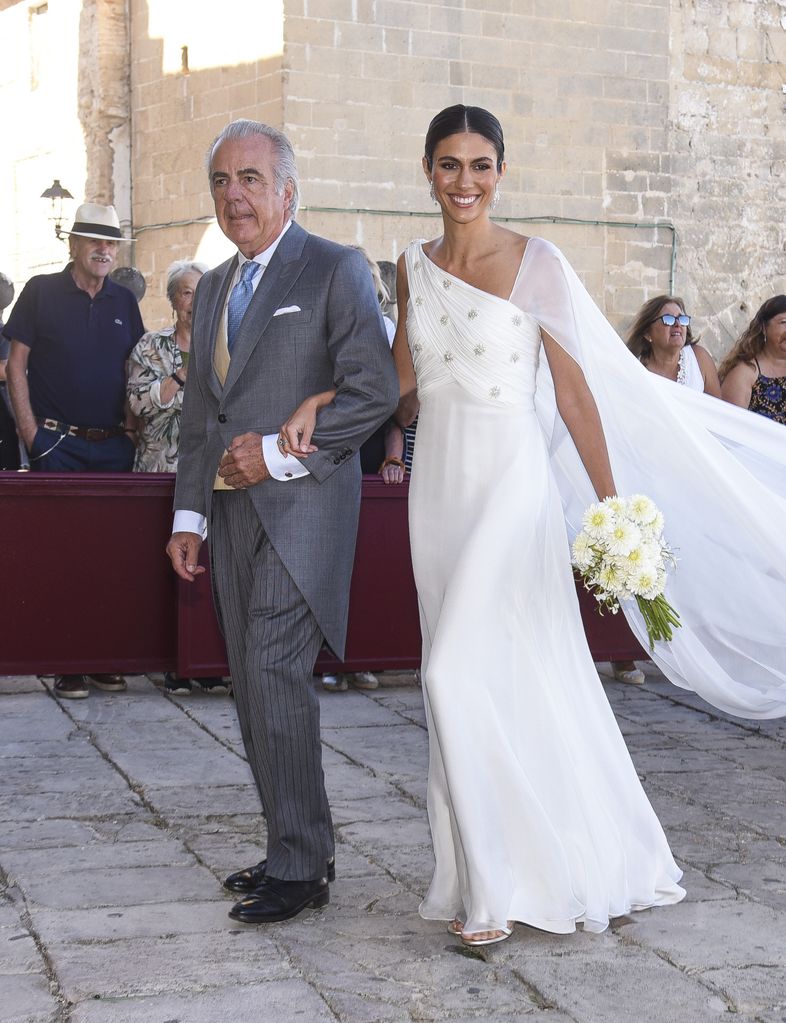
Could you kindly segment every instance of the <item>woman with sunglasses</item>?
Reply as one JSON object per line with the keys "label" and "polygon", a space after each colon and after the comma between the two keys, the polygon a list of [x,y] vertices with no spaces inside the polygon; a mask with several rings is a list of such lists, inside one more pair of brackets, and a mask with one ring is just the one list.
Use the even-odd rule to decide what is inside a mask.
{"label": "woman with sunglasses", "polygon": [[667,295],[660,295],[651,299],[642,306],[628,333],[627,340],[628,347],[649,371],[715,397],[721,397],[720,385],[716,368],[710,353],[695,341],[690,330],[691,317],[686,314],[683,299]]}
{"label": "woman with sunglasses", "polygon": [[786,426],[786,295],[777,295],[764,302],[721,365],[722,397],[731,403],[758,413]]}
{"label": "woman with sunglasses", "polygon": [[[715,365],[710,353],[695,341],[690,330],[691,317],[686,314],[682,298],[666,295],[659,295],[644,303],[628,333],[627,346],[650,372],[716,397],[720,397],[720,385]],[[612,662],[612,670],[615,680],[629,684],[642,685],[646,677],[633,661]]]}

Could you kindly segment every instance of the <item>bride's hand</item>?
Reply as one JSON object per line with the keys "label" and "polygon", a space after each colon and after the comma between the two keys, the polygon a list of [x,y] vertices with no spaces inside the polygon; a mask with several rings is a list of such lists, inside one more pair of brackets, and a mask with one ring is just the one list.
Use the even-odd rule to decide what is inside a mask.
{"label": "bride's hand", "polygon": [[335,390],[330,390],[313,395],[303,401],[295,411],[282,425],[279,431],[278,446],[284,456],[291,455],[300,458],[305,458],[319,449],[311,443],[311,438],[316,425],[318,411],[331,402],[336,394]]}

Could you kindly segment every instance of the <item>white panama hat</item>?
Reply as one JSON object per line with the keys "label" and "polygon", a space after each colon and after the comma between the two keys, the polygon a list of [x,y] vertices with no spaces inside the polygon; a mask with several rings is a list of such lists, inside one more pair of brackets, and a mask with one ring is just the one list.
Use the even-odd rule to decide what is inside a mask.
{"label": "white panama hat", "polygon": [[122,236],[119,219],[114,206],[106,206],[93,203],[84,203],[77,208],[73,226],[70,231],[63,232],[66,234],[83,237],[119,241],[131,240]]}

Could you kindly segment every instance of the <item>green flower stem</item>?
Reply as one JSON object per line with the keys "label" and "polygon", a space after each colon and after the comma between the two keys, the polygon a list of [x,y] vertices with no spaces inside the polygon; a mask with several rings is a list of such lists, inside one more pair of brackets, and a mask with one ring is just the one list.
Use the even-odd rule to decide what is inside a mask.
{"label": "green flower stem", "polygon": [[650,600],[637,596],[636,601],[645,623],[649,641],[650,650],[653,651],[655,642],[660,640],[669,642],[673,637],[673,629],[681,626],[679,615],[675,609],[667,602],[663,596],[659,595],[655,600]]}

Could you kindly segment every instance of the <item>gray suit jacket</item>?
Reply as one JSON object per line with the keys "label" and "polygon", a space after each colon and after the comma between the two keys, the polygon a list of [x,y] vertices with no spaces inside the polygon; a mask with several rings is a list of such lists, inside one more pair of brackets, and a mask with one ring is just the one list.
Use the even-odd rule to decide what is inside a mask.
{"label": "gray suit jacket", "polygon": [[[359,445],[391,414],[398,400],[397,378],[369,271],[361,253],[307,233],[294,222],[278,245],[239,328],[226,381],[222,388],[213,368],[214,343],[236,264],[236,256],[202,276],[194,298],[191,353],[182,413],[178,467],[174,508],[193,510],[209,517],[213,483],[220,459],[233,438],[246,432],[274,433],[307,395],[337,387],[336,400],[321,412],[313,441],[320,449],[306,460],[311,475],[288,481],[265,480],[247,491],[265,532],[311,608],[330,647],[343,657],[349,593],[360,499]],[[274,316],[277,309],[296,305],[301,311]]]}

